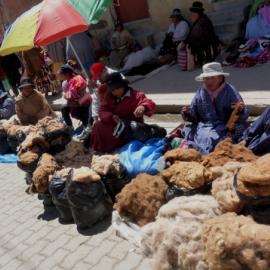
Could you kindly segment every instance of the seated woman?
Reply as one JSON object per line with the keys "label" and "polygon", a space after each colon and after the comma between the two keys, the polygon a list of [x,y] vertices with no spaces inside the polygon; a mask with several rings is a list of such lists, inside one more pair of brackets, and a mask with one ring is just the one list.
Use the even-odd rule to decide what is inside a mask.
{"label": "seated woman", "polygon": [[172,21],[172,23],[169,27],[167,32],[166,37],[163,43],[163,45],[160,51],[160,55],[164,55],[169,54],[176,56],[177,52],[177,47],[181,41],[185,41],[189,33],[189,24],[184,19],[179,8],[175,8],[172,13],[170,17]]}
{"label": "seated woman", "polygon": [[[99,111],[101,102],[105,96],[107,89],[106,80],[108,79],[109,75],[116,72],[116,71],[108,67],[101,63],[96,63],[91,66],[90,72],[91,74],[91,80],[90,82],[93,89],[93,93],[92,98],[93,98],[92,107],[92,117],[94,122],[98,121],[99,115]],[[124,79],[124,75],[121,74]]]}
{"label": "seated woman", "polygon": [[73,127],[72,121],[70,115],[75,118],[81,121],[84,127],[87,128],[89,124],[90,120],[90,107],[92,100],[90,95],[87,91],[87,83],[85,79],[81,76],[76,74],[72,67],[68,64],[64,64],[59,71],[63,81],[62,86],[64,92],[64,96],[67,101],[67,105],[62,108],[62,115],[66,124],[71,127]]}
{"label": "seated woman", "polygon": [[124,145],[124,141],[118,138],[113,135],[116,127],[120,120],[143,122],[143,115],[151,116],[154,114],[156,105],[153,101],[145,97],[143,92],[133,90],[128,84],[128,82],[122,77],[120,73],[113,73],[108,76],[107,85],[108,90],[106,98],[102,102],[99,115],[100,119],[94,126],[91,136],[91,141],[93,149],[98,152],[105,153],[112,153],[118,148]]}
{"label": "seated woman", "polygon": [[192,24],[190,32],[187,38],[186,43],[188,47],[191,51],[191,53],[194,57],[195,65],[201,66],[206,63],[213,61],[219,53],[219,45],[220,43],[218,38],[215,33],[213,25],[210,19],[204,13],[203,3],[195,1],[190,9],[191,13],[191,18]]}
{"label": "seated woman", "polygon": [[112,51],[110,55],[110,66],[113,68],[120,69],[123,64],[123,62],[125,58],[131,51],[134,44],[134,40],[130,33],[126,30],[121,22],[117,22],[115,26],[115,31],[111,39],[111,45]]}
{"label": "seated woman", "polygon": [[[231,85],[225,82],[225,76],[229,76],[229,73],[224,73],[220,64],[213,62],[203,66],[203,72],[200,76],[196,77],[196,81],[202,81],[203,85],[198,90],[193,100],[190,108],[184,107],[182,113],[184,120],[192,122],[192,124],[186,126],[183,130],[184,135],[190,148],[195,148],[203,154],[207,154],[213,150],[217,143],[229,135],[232,136],[234,142],[237,143],[248,125],[247,120],[249,114],[238,91]],[[230,119],[233,111],[232,105],[239,104],[241,107],[238,120],[233,130],[227,130],[227,123]]]}
{"label": "seated woman", "polygon": [[246,32],[245,37],[247,40],[254,39],[259,39],[267,35],[270,35],[270,1],[266,0],[264,4],[262,6],[258,11],[256,16],[252,17],[248,22],[246,28]]}
{"label": "seated woman", "polygon": [[7,119],[11,118],[15,113],[15,103],[13,99],[5,92],[0,89],[0,120]]}
{"label": "seated woman", "polygon": [[246,142],[246,146],[250,149],[256,154],[259,155],[263,155],[269,153],[270,153],[270,107],[268,107],[260,117],[246,130],[242,139]]}
{"label": "seated woman", "polygon": [[48,103],[45,97],[39,92],[34,89],[34,85],[31,79],[27,78],[22,78],[19,87],[20,93],[17,97],[15,103],[15,108],[18,119],[22,125],[35,125],[40,120],[47,116],[55,117],[56,116],[54,112]]}

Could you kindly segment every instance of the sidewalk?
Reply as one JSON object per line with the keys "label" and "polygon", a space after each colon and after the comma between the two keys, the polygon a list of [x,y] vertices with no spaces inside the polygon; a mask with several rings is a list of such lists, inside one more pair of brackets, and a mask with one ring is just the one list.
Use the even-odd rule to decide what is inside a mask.
{"label": "sidewalk", "polygon": [[[154,75],[148,75],[143,78],[137,77],[129,77],[130,82],[136,81],[131,84],[135,89],[142,90],[146,93],[148,97],[154,100],[157,104],[157,113],[179,113],[181,106],[189,105],[196,91],[200,84],[193,79],[202,72],[201,70],[197,70],[190,72],[184,72],[179,69],[178,64],[167,68],[164,66],[162,71]],[[266,107],[270,104],[270,63],[259,65],[251,68],[245,69],[230,67],[226,67],[224,70],[232,75],[226,80],[235,86],[240,91],[243,98],[250,110],[251,115],[258,115],[263,112]],[[64,98],[60,97],[55,100],[50,99],[50,102],[55,110],[59,110],[65,102]]]}
{"label": "sidewalk", "polygon": [[85,236],[78,233],[75,225],[63,225],[59,224],[53,211],[44,214],[42,202],[38,200],[36,196],[27,195],[24,191],[26,187],[24,180],[24,173],[18,169],[16,165],[6,165],[0,164],[0,195],[1,199],[0,218],[0,269],[3,270],[90,270],[150,270],[148,260],[143,258],[143,256],[134,252],[128,242],[116,237],[114,229],[110,225],[109,219],[100,224]]}
{"label": "sidewalk", "polygon": [[[196,91],[200,84],[193,79],[202,72],[198,70],[190,72],[184,72],[179,69],[178,65],[175,65],[159,73],[150,77],[136,82],[132,85],[135,89],[139,89],[145,91],[145,93],[157,103],[159,113],[179,113],[181,106],[189,105]],[[270,63],[262,65],[258,65],[254,67],[246,69],[242,69],[231,67],[226,67],[224,70],[232,75],[226,80],[237,88],[240,91],[245,102],[249,107],[252,114],[260,114],[270,103]]]}

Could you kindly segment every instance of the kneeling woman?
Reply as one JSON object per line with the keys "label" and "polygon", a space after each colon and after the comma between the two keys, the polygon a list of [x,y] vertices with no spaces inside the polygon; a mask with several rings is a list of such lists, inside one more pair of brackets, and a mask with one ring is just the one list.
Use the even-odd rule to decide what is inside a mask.
{"label": "kneeling woman", "polygon": [[113,134],[118,122],[122,120],[127,121],[143,122],[143,115],[151,116],[154,114],[156,105],[153,101],[145,97],[143,92],[133,90],[129,85],[127,81],[123,79],[120,73],[113,73],[108,77],[107,84],[108,94],[101,105],[99,114],[100,120],[94,126],[91,138],[92,147],[95,151],[103,153],[111,153],[126,143],[122,139],[116,138]]}
{"label": "kneeling woman", "polygon": [[[203,66],[203,72],[200,76],[196,77],[196,81],[202,81],[203,85],[198,90],[193,100],[190,108],[185,107],[182,112],[184,120],[192,122],[192,124],[185,127],[183,131],[185,137],[188,143],[188,147],[197,149],[199,151],[203,154],[207,154],[213,150],[217,143],[226,137],[231,136],[236,144],[247,127],[248,111],[243,102],[242,98],[237,90],[231,85],[225,82],[225,77],[230,75],[228,73],[224,73],[220,64],[213,62]],[[227,124],[231,117],[233,111],[233,107],[237,103],[240,107],[240,112],[236,123],[233,130],[227,130]]]}

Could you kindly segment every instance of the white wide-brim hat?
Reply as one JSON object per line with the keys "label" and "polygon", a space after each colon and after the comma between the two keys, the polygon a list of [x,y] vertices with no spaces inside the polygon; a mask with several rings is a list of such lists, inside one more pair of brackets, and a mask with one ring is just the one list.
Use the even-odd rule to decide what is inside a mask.
{"label": "white wide-brim hat", "polygon": [[222,67],[220,63],[216,62],[212,62],[212,63],[205,64],[202,69],[203,69],[203,73],[202,73],[194,79],[199,82],[203,81],[204,78],[219,76],[223,76],[227,77],[231,75],[229,73],[224,72]]}

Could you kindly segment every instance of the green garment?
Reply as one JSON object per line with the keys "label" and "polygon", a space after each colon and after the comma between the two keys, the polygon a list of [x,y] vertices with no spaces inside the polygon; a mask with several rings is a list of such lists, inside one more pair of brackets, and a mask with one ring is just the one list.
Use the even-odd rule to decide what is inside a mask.
{"label": "green garment", "polygon": [[253,4],[250,11],[249,18],[250,18],[254,17],[257,13],[257,12],[260,7],[260,6],[264,4],[265,0],[254,0]]}

